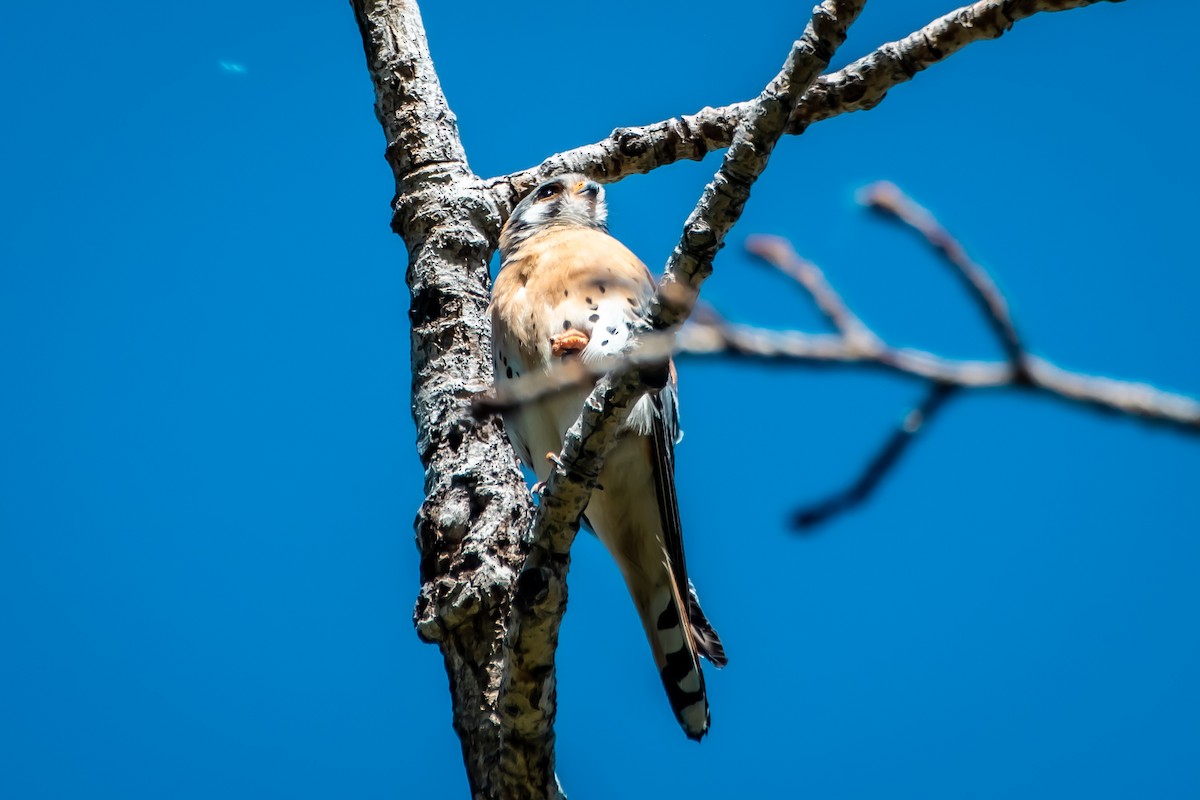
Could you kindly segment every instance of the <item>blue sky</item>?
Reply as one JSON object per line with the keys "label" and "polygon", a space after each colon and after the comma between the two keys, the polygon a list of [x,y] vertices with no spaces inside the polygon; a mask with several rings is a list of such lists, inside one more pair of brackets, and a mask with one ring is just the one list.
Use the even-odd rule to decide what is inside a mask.
{"label": "blue sky", "polygon": [[[440,657],[410,627],[418,564],[410,526],[422,487],[410,413],[405,248],[388,228],[392,188],[357,31],[348,5],[299,1],[286,8],[216,2],[206,4],[12,5],[0,34],[4,232],[0,245],[0,643],[0,794],[13,798],[406,797],[467,792]],[[699,747],[676,729],[617,570],[590,536],[577,541],[560,656],[559,772],[573,800],[693,794],[825,798],[1194,797],[1200,794],[1200,583],[1200,440],[1040,399],[1000,393],[963,397],[946,410],[871,504],[805,539],[784,530],[789,510],[847,482],[921,389],[880,374],[690,361],[680,364],[684,429],[677,474],[691,571],[732,662],[708,677],[714,731]],[[878,109],[825,122],[781,145],[703,293],[738,321],[819,330],[820,321],[799,293],[740,254],[746,234],[781,233],[821,266],[867,322],[894,342],[963,357],[996,356],[996,345],[951,276],[906,233],[870,218],[852,199],[865,182],[890,178],[939,214],[1002,284],[1032,348],[1064,365],[1198,394],[1195,115],[1188,98],[1200,76],[1191,52],[1200,9],[1124,2],[1031,19],[997,42],[977,44],[894,91]],[[796,4],[753,0],[730,4],[429,4],[425,14],[432,50],[474,168],[485,176],[513,171],[612,130],[751,96],[774,74],[805,17]],[[717,161],[712,158],[629,179],[609,189],[612,230],[657,270]],[[952,8],[950,2],[873,0],[836,60],[840,65]]]}

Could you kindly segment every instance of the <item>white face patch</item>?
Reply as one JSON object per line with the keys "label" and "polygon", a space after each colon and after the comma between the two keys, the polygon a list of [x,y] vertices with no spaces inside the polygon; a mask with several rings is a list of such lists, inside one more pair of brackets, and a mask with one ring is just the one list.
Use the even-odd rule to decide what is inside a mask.
{"label": "white face patch", "polygon": [[595,205],[594,218],[599,225],[606,226],[607,222],[607,206],[605,200],[605,193],[602,187],[600,188],[596,198]]}
{"label": "white face patch", "polygon": [[535,203],[524,210],[521,216],[521,222],[531,225],[535,225],[543,222],[547,220],[548,203]]}

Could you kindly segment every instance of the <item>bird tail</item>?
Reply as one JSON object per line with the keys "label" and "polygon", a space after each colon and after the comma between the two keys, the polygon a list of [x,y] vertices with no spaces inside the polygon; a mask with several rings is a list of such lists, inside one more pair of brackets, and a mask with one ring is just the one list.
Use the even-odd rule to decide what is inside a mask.
{"label": "bird tail", "polygon": [[702,655],[718,666],[723,666],[727,661],[719,639],[701,611],[693,589],[685,603],[669,571],[665,571],[664,579],[654,588],[643,607],[639,602],[639,611],[672,710],[688,738],[699,741],[709,729],[710,717],[703,674],[698,660]]}
{"label": "bird tail", "polygon": [[700,605],[699,599],[694,585],[688,580],[688,613],[691,629],[698,653],[709,661],[717,668],[723,668],[728,662],[723,646],[717,633],[705,615]]}

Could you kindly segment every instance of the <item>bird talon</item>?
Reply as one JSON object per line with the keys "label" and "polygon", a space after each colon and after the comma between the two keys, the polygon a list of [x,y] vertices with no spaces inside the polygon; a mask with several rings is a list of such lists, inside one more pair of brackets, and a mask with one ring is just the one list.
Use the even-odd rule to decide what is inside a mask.
{"label": "bird talon", "polygon": [[548,452],[545,457],[547,461],[554,465],[556,467],[561,469],[563,466],[563,462],[557,454],[553,452]]}
{"label": "bird talon", "polygon": [[552,356],[561,358],[581,352],[590,343],[590,337],[585,333],[577,329],[571,329],[551,338],[550,342]]}

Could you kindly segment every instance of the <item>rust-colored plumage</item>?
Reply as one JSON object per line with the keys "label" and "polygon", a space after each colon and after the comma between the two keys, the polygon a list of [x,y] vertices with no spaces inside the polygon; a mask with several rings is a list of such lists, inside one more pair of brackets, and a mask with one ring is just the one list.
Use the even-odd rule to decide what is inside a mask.
{"label": "rust-colored plumage", "polygon": [[[622,353],[656,286],[650,272],[634,254],[607,233],[602,188],[580,175],[566,175],[545,182],[519,204],[501,234],[501,270],[494,285],[492,309],[496,379],[500,383],[550,368],[559,358],[595,358]],[[679,437],[674,366],[667,386],[637,403],[607,458],[584,518],[617,561],[639,614],[675,715],[689,737],[699,740],[709,728],[709,713],[699,655],[722,667],[727,662],[719,638],[704,616],[687,576],[674,482],[674,445]],[[587,391],[581,388],[541,400],[506,415],[506,429],[517,451],[542,481],[548,476],[547,453],[558,453],[566,431],[579,415]]]}

